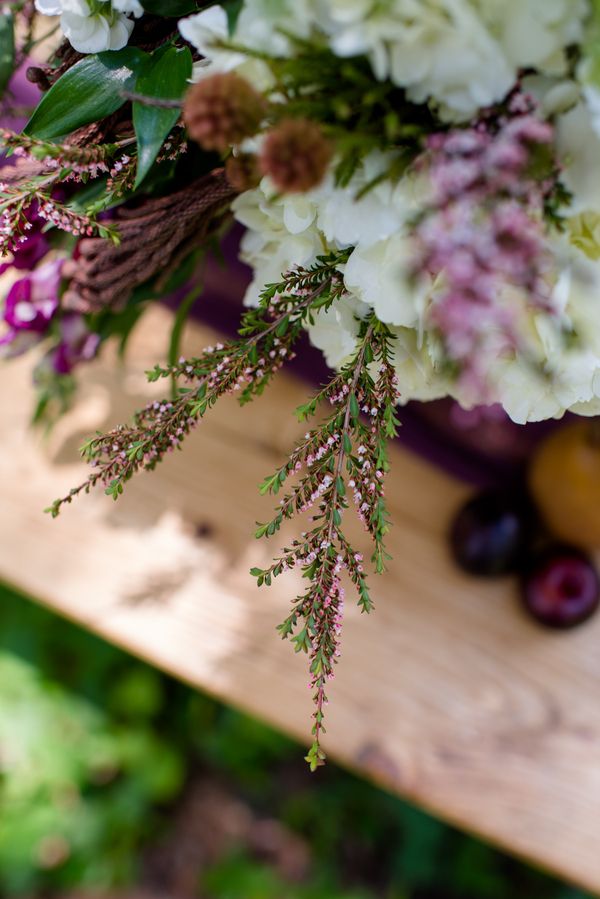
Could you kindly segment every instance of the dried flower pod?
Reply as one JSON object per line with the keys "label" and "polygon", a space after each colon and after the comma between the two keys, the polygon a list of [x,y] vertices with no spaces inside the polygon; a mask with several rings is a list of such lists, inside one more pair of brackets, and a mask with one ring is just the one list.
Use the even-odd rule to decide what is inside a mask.
{"label": "dried flower pod", "polygon": [[222,73],[207,77],[190,88],[184,102],[183,118],[190,137],[206,150],[223,152],[256,133],[265,114],[267,105],[264,97],[259,93],[244,79],[234,73]]}
{"label": "dried flower pod", "polygon": [[225,174],[230,185],[237,191],[242,192],[255,188],[261,180],[261,174],[258,159],[254,154],[242,153],[228,158],[225,165]]}
{"label": "dried flower pod", "polygon": [[270,176],[277,188],[284,192],[305,192],[316,186],[323,180],[332,156],[333,147],[316,123],[303,119],[289,119],[281,122],[266,137],[260,158],[260,162],[262,173]]}

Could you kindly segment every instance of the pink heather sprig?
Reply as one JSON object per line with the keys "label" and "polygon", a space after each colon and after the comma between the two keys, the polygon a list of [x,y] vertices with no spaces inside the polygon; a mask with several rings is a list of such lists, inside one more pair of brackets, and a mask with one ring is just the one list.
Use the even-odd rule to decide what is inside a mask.
{"label": "pink heather sprig", "polygon": [[372,605],[361,553],[353,549],[342,531],[343,516],[352,501],[358,516],[374,544],[372,560],[377,573],[384,572],[386,556],[384,539],[389,527],[384,496],[384,477],[388,470],[387,443],[396,433],[398,422],[395,412],[399,397],[392,357],[391,334],[375,317],[364,323],[354,358],[310,401],[298,409],[299,420],[311,419],[324,403],[333,410],[325,420],[307,433],[293,450],[287,462],[263,482],[260,492],[276,494],[290,477],[298,481],[281,500],[275,516],[257,529],[256,537],[270,537],[280,529],[284,521],[308,512],[314,527],[288,546],[268,569],[251,569],[259,585],[268,584],[284,571],[300,566],[309,582],[307,590],[294,601],[292,611],[279,628],[282,638],[291,637],[297,651],[305,651],[310,657],[310,686],[315,704],[312,745],[307,756],[312,771],[324,763],[325,755],[321,745],[327,682],[332,678],[338,658],[344,599],[341,577],[345,573],[356,587],[362,612],[370,612]]}
{"label": "pink heather sprig", "polygon": [[96,177],[109,171],[111,161],[126,147],[135,144],[135,138],[127,138],[116,143],[104,144],[91,144],[87,146],[79,146],[71,144],[58,144],[0,128],[0,146],[11,155],[30,158],[39,162],[46,168],[86,176]]}
{"label": "pink heather sprig", "polygon": [[228,393],[237,393],[241,405],[261,394],[276,372],[293,357],[293,345],[303,331],[314,310],[330,305],[344,293],[343,280],[337,269],[348,258],[348,251],[320,258],[313,267],[288,273],[282,282],[268,286],[262,294],[259,307],[245,314],[240,331],[241,339],[207,348],[201,356],[165,368],[158,366],[148,374],[150,382],[165,378],[181,377],[192,385],[182,389],[175,399],[152,402],[135,415],[132,425],[121,425],[105,434],[91,439],[82,447],[82,454],[93,470],[87,479],[66,496],[55,501],[47,510],[55,518],[63,505],[82,492],[88,493],[93,486],[104,485],[107,494],[117,499],[130,477],[139,470],[153,470],[166,454],[180,448],[183,440],[220,398]]}
{"label": "pink heather sprig", "polygon": [[115,160],[110,168],[106,186],[107,192],[112,198],[122,196],[134,188],[135,181],[137,170],[137,158],[134,156],[123,155]]}
{"label": "pink heather sprig", "polygon": [[118,234],[110,224],[97,222],[89,215],[79,212],[52,196],[51,192],[56,182],[56,176],[52,175],[19,183],[0,182],[0,256],[17,251],[31,229],[30,212],[33,207],[37,218],[44,220],[50,225],[77,236],[92,236],[97,234],[118,243]]}
{"label": "pink heather sprig", "polygon": [[34,208],[37,216],[52,226],[77,236],[92,236],[96,234],[117,241],[116,230],[109,225],[97,223],[92,215],[77,211],[59,200],[56,195],[56,186],[69,182],[83,183],[110,172],[114,157],[122,152],[123,148],[133,142],[133,138],[112,144],[83,147],[55,144],[27,136],[0,129],[0,145],[14,155],[20,157],[28,157],[37,161],[43,173],[17,180],[0,183],[0,253],[13,252],[18,249],[30,228],[29,217],[30,210]]}
{"label": "pink heather sprig", "polygon": [[[483,121],[470,128],[430,136],[423,162],[434,199],[418,223],[415,232],[418,259],[415,274],[439,279],[439,286],[434,292],[429,314],[430,325],[440,334],[448,361],[479,402],[487,400],[486,372],[490,354],[497,355],[503,347],[528,353],[519,329],[520,315],[530,309],[553,314],[547,276],[553,263],[545,242],[544,213],[546,203],[557,183],[557,166],[552,152],[553,127],[534,116],[529,102],[517,93],[500,119]],[[506,300],[507,288],[515,289],[520,302]]]}
{"label": "pink heather sprig", "polygon": [[[271,583],[272,578],[299,564],[310,583],[306,592],[294,601],[292,611],[280,628],[282,637],[292,636],[296,648],[310,655],[310,684],[315,700],[313,743],[306,759],[313,770],[325,761],[321,745],[327,684],[338,658],[344,599],[343,575],[357,588],[361,610],[368,613],[372,606],[361,554],[352,547],[341,528],[344,513],[352,503],[374,545],[373,561],[376,572],[383,572],[387,555],[383,542],[389,526],[384,497],[384,477],[388,470],[387,441],[396,434],[398,391],[392,358],[392,334],[374,316],[363,322],[355,356],[316,396],[298,410],[300,420],[311,419],[323,404],[332,409],[328,417],[305,435],[292,452],[286,463],[261,485],[261,493],[276,493],[290,477],[298,481],[282,500],[274,518],[257,530],[257,537],[274,535],[285,520],[308,512],[313,527],[284,550],[269,569],[252,569],[259,585]],[[208,348],[201,356],[149,372],[149,378],[182,377],[190,384],[175,399],[152,401],[134,417],[132,425],[122,425],[87,442],[81,452],[93,469],[86,480],[46,509],[54,517],[79,494],[101,484],[115,500],[122,494],[125,484],[136,471],[154,469],[167,453],[173,452],[221,396],[235,392],[242,404],[261,394],[279,368],[293,356],[293,345],[318,309],[326,309],[346,293],[339,267],[347,260],[350,250],[319,257],[314,266],[290,271],[280,283],[266,287],[258,308],[245,314],[237,341]]]}
{"label": "pink heather sprig", "polygon": [[182,126],[177,126],[165,141],[162,146],[156,161],[159,163],[167,161],[175,161],[181,156],[188,152],[188,145],[186,131]]}

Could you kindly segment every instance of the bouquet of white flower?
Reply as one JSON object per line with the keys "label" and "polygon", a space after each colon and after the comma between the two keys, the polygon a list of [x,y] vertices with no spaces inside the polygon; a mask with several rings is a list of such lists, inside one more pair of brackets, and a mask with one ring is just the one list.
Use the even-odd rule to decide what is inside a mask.
{"label": "bouquet of white flower", "polygon": [[260,491],[283,494],[275,515],[256,535],[272,537],[284,521],[306,513],[309,524],[268,569],[252,569],[260,585],[293,566],[302,566],[308,585],[280,630],[308,655],[316,706],[309,762],[320,765],[325,687],[337,659],[345,578],[355,584],[363,610],[372,607],[361,554],[348,544],[343,515],[352,504],[374,544],[374,568],[384,570],[386,442],[395,434],[403,402],[451,396],[464,406],[499,403],[518,424],[562,415],[567,409],[586,416],[600,413],[600,2],[593,0],[228,0],[221,5],[183,0],[17,0],[1,22],[0,83],[31,51],[35,21],[55,14],[66,39],[49,62],[27,70],[44,93],[22,132],[2,132],[6,154],[0,196],[5,267],[24,270],[5,297],[3,350],[9,356],[41,343],[47,350],[35,371],[41,394],[38,418],[70,397],[75,366],[96,355],[108,339],[125,340],[145,305],[188,283],[189,288],[176,319],[176,330],[195,299],[204,252],[236,219],[245,229],[240,256],[254,269],[238,339],[208,348],[194,359],[180,359],[172,339],[170,363],[151,372],[151,378],[182,379],[173,395],[140,411],[133,422],[89,441],[82,452],[93,465],[89,479],[50,507],[53,516],[78,493],[100,483],[116,500],[134,471],[153,468],[227,392],[237,391],[243,403],[262,393],[274,374],[294,355],[305,330],[334,371],[330,380],[297,414],[309,421],[322,406],[327,409]]}

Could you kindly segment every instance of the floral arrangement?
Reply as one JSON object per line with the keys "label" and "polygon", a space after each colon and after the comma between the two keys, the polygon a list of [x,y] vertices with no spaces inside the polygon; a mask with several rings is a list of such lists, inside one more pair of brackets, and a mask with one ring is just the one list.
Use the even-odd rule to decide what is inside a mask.
{"label": "floral arrangement", "polygon": [[[345,537],[344,518],[352,506],[373,542],[373,568],[385,570],[387,443],[395,436],[405,402],[451,396],[465,407],[499,403],[515,422],[600,412],[600,2],[591,0],[227,0],[221,5],[181,0],[19,0],[2,5],[0,71],[5,115],[16,114],[11,74],[30,55],[43,25],[65,36],[47,63],[29,66],[27,77],[43,92],[23,130],[2,130],[5,161],[0,176],[0,233],[11,284],[4,300],[2,350],[6,357],[42,346],[34,374],[41,395],[35,417],[42,421],[67,404],[75,387],[77,367],[96,356],[108,340],[125,341],[149,300],[157,301],[185,284],[193,284],[177,312],[169,362],[148,374],[180,385],[163,402],[152,402],[129,423],[88,440],[82,451],[91,467],[88,479],[48,509],[54,517],[79,494],[99,484],[116,500],[134,472],[154,469],[225,394],[237,391],[241,404],[256,398],[298,350],[305,331],[333,370],[329,381],[296,412],[308,431],[259,490],[280,496],[273,519],[259,526],[256,536],[272,538],[286,520],[305,515],[308,524],[267,569],[251,569],[259,585],[300,566],[307,583],[279,631],[308,656],[315,704],[310,767],[322,765],[326,688],[338,658],[345,583],[351,581],[363,612],[372,607],[363,555]],[[198,291],[196,275],[204,257],[235,220],[245,227],[240,256],[254,269],[237,338],[179,359],[176,337]]]}

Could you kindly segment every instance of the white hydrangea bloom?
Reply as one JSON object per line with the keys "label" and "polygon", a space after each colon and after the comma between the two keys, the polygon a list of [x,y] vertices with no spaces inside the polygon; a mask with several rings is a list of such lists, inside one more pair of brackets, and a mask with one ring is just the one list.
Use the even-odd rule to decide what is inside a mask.
{"label": "white hydrangea bloom", "polygon": [[144,13],[143,5],[137,0],[112,0],[112,5],[114,10],[127,14],[130,14],[137,18],[142,16]]}
{"label": "white hydrangea bloom", "polygon": [[[179,21],[178,27],[182,37],[195,47],[204,58],[193,66],[192,81],[197,82],[203,78],[218,72],[221,73],[235,70],[249,81],[259,90],[267,90],[272,84],[272,76],[266,64],[259,60],[250,58],[241,53],[223,48],[219,44],[230,39],[227,13],[221,6],[212,6],[207,9]],[[246,46],[252,46],[245,34],[242,43]],[[234,40],[241,40],[239,34],[232,36]]]}
{"label": "white hydrangea bloom", "polygon": [[594,128],[593,120],[588,107],[584,102],[580,102],[556,120],[556,144],[559,156],[564,164],[561,178],[572,195],[571,208],[572,213],[576,214],[589,210],[600,212],[600,179],[598,175],[598,162],[600,158],[600,137]]}
{"label": "white hydrangea bloom", "polygon": [[245,302],[249,305],[256,305],[260,293],[266,284],[280,280],[281,274],[295,265],[309,265],[324,248],[322,238],[314,224],[317,208],[309,195],[277,196],[268,179],[264,179],[260,187],[243,194],[234,201],[233,208],[236,218],[248,229],[242,241],[242,259],[254,268],[254,277],[246,295]]}
{"label": "white hydrangea bloom", "polygon": [[429,98],[440,105],[445,116],[454,119],[469,117],[481,107],[501,99],[516,80],[518,68],[535,66],[542,71],[563,72],[565,63],[564,48],[581,40],[589,7],[588,0],[314,0],[315,24],[328,34],[333,51],[342,56],[368,54],[377,79],[391,78],[398,85],[408,88],[410,96],[419,103]]}
{"label": "white hydrangea bloom", "polygon": [[352,253],[344,270],[344,277],[346,288],[372,309],[380,320],[390,325],[413,328],[422,333],[423,329],[423,316],[428,304],[432,284],[411,284],[408,275],[412,263],[413,247],[405,230],[373,245],[367,246],[359,244]]}
{"label": "white hydrangea bloom", "polygon": [[[367,55],[378,80],[389,78],[396,84],[407,89],[408,96],[416,102],[432,101],[446,120],[466,120],[480,109],[502,99],[516,81],[519,68],[535,67],[540,71],[559,75],[565,68],[565,47],[582,40],[590,0],[277,0],[245,0],[233,39],[252,48],[284,56],[293,51],[289,35],[305,38],[318,34],[326,38],[332,51],[341,57]],[[212,7],[179,23],[182,34],[222,71],[241,65],[240,55],[223,50],[211,51],[210,43],[227,37],[227,15],[221,7]],[[197,68],[196,77],[201,77],[203,69]]]}
{"label": "white hydrangea bloom", "polygon": [[590,10],[588,0],[475,0],[474,5],[498,41],[511,65],[517,68],[535,68],[539,71],[556,74],[564,72],[566,63],[564,50],[567,46],[580,43],[583,37],[586,18]]}
{"label": "white hydrangea bloom", "polygon": [[369,307],[351,294],[342,299],[328,310],[320,310],[315,316],[315,323],[307,328],[312,344],[323,352],[327,364],[334,369],[341,366],[352,354],[355,349],[360,327],[360,320],[369,312]]}
{"label": "white hydrangea bloom", "polygon": [[373,244],[392,235],[405,225],[408,217],[417,210],[408,192],[406,180],[396,187],[387,180],[376,184],[357,200],[357,195],[368,185],[373,183],[391,161],[381,153],[370,153],[353,179],[351,188],[336,189],[331,174],[313,194],[318,200],[318,227],[323,233],[326,241],[339,247]]}
{"label": "white hydrangea bloom", "polygon": [[224,50],[218,47],[219,42],[225,41],[228,37],[228,21],[226,12],[221,6],[213,6],[199,13],[180,20],[178,27],[183,38],[194,46],[205,58],[199,65],[201,69],[224,72],[232,70],[244,62],[245,58],[242,54]]}
{"label": "white hydrangea bloom", "polygon": [[95,53],[107,50],[117,50],[123,48],[127,43],[135,22],[128,16],[137,17],[143,15],[143,9],[138,0],[103,0],[35,0],[35,6],[38,12],[47,15],[60,15],[62,31],[73,47],[80,53]]}
{"label": "white hydrangea bloom", "polygon": [[594,85],[588,84],[583,86],[582,91],[590,118],[591,125],[596,134],[600,137],[600,88]]}
{"label": "white hydrangea bloom", "polygon": [[266,51],[276,55],[289,55],[291,47],[286,33],[302,38],[309,37],[316,23],[316,18],[313,10],[314,0],[251,0],[245,0],[237,22],[235,35],[237,39],[253,49]]}
{"label": "white hydrangea bloom", "polygon": [[[566,409],[576,411],[580,414],[594,414],[600,395],[600,320],[598,314],[597,297],[600,292],[600,264],[590,259],[558,239],[553,246],[558,272],[552,298],[553,304],[565,327],[572,330],[577,339],[566,344],[554,321],[544,314],[531,314],[531,339],[533,347],[546,367],[549,377],[541,377],[526,359],[515,353],[490,354],[489,369],[490,382],[495,392],[494,400],[501,404],[512,419],[519,424],[555,417],[561,417]],[[452,384],[448,392],[466,407],[471,404],[470,398],[463,394],[458,386]]]}
{"label": "white hydrangea bloom", "polygon": [[[425,328],[427,311],[437,285],[410,280],[411,247],[408,235],[411,217],[422,193],[419,180],[406,177],[396,189],[387,193],[389,232],[374,241],[369,227],[354,235],[356,242],[346,242],[346,225],[325,235],[322,225],[335,219],[327,210],[344,207],[346,218],[356,221],[371,213],[357,211],[364,200],[356,202],[354,215],[349,204],[365,181],[365,170],[377,165],[376,157],[368,160],[347,189],[335,188],[331,179],[306,195],[277,195],[266,178],[259,187],[240,196],[234,203],[235,215],[248,229],[243,241],[242,257],[254,268],[254,277],[245,301],[254,306],[264,285],[278,280],[284,272],[297,265],[310,265],[320,253],[351,246],[355,247],[342,271],[349,295],[326,312],[320,312],[309,332],[312,342],[322,350],[329,365],[339,367],[353,352],[362,318],[372,309],[393,331],[395,360],[402,402],[451,396],[467,408],[476,402],[468,387],[445,375],[441,349],[434,334]],[[561,416],[567,408],[582,414],[596,414],[600,409],[600,321],[597,298],[600,293],[600,247],[594,260],[568,244],[569,233],[552,247],[558,270],[553,302],[565,327],[572,328],[578,339],[566,346],[558,328],[544,314],[529,314],[528,327],[531,346],[554,376],[546,379],[537,374],[530,361],[513,352],[507,354],[503,335],[498,334],[499,353],[489,352],[490,401],[500,402],[512,419],[520,423]],[[383,193],[376,202],[385,206]],[[387,220],[376,211],[375,219]]]}
{"label": "white hydrangea bloom", "polygon": [[[507,352],[504,334],[498,333],[498,352],[494,354],[491,334],[489,366],[490,400],[499,402],[516,422],[559,416],[568,408],[587,415],[600,412],[600,323],[596,298],[600,293],[600,183],[597,178],[597,161],[600,157],[600,94],[565,77],[565,48],[581,40],[589,0],[278,0],[246,0],[233,39],[252,47],[284,55],[292,52],[292,43],[280,30],[304,38],[319,34],[340,58],[366,54],[378,79],[390,78],[415,102],[429,102],[448,120],[464,121],[511,91],[520,68],[534,68],[537,74],[527,77],[526,89],[537,97],[542,115],[555,119],[564,181],[573,195],[570,225],[561,244],[552,248],[556,261],[554,299],[563,323],[579,337],[567,346],[556,323],[543,314],[526,313],[524,323],[533,350],[554,376],[545,379],[516,351]],[[442,346],[427,325],[429,308],[439,284],[411,278],[411,222],[426,200],[427,184],[423,177],[407,176],[395,186],[384,180],[358,199],[356,195],[388,165],[389,157],[375,152],[367,157],[347,188],[337,188],[331,175],[317,188],[305,195],[277,195],[268,179],[234,201],[235,216],[247,227],[241,254],[255,271],[245,302],[256,305],[260,291],[292,267],[311,265],[320,253],[353,247],[343,272],[348,295],[326,312],[321,311],[308,332],[331,366],[339,366],[353,353],[362,318],[372,310],[394,333],[395,360],[402,402],[451,396],[468,408],[476,399],[468,386],[444,373]],[[223,10],[213,7],[180,23],[181,32],[210,60],[208,71],[237,69],[261,88],[269,77],[250,59],[213,46],[227,37],[227,18]],[[523,305],[522,298],[507,296],[506,303]]]}

